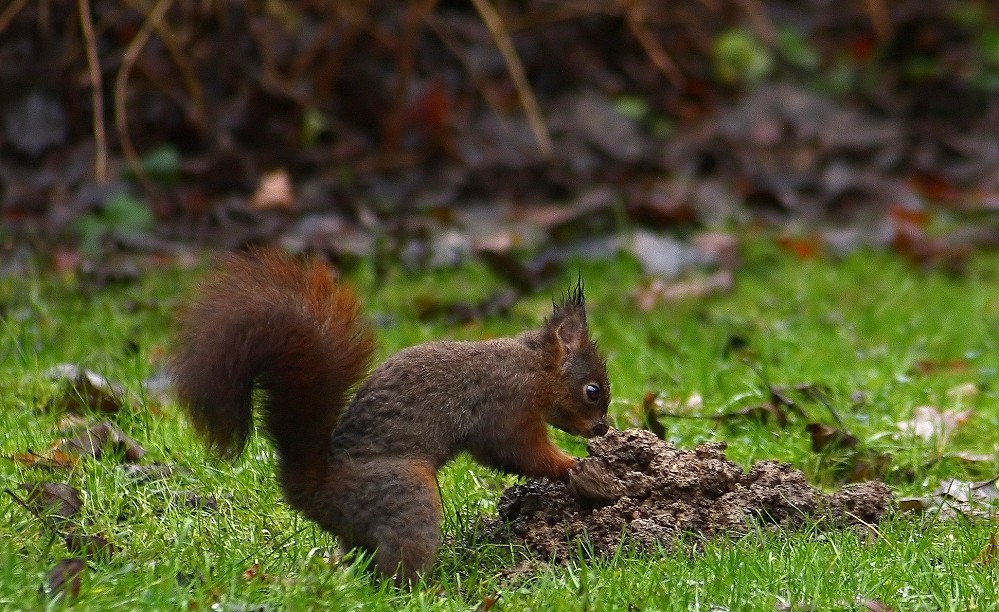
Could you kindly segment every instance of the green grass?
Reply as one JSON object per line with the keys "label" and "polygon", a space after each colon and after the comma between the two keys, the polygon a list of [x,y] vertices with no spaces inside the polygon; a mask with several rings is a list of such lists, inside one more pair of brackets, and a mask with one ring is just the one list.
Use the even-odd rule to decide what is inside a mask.
{"label": "green grass", "polygon": [[[863,609],[856,598],[879,600],[899,609],[956,610],[995,609],[996,568],[976,561],[995,528],[990,524],[899,515],[883,523],[877,538],[854,533],[792,534],[755,533],[736,542],[708,542],[703,550],[621,555],[607,561],[548,568],[511,583],[500,574],[515,556],[508,548],[473,543],[474,521],[493,512],[502,488],[516,481],[460,458],[440,475],[445,509],[445,539],[435,571],[411,592],[401,592],[366,575],[362,559],[327,560],[336,542],[287,508],[273,479],[273,453],[258,436],[240,461],[230,466],[208,456],[172,404],[142,390],[167,342],[171,313],[198,273],[165,270],[129,285],[82,293],[76,278],[4,279],[0,285],[0,481],[11,490],[24,481],[52,480],[72,484],[84,493],[83,513],[74,519],[85,533],[104,533],[118,549],[109,557],[90,560],[78,599],[40,595],[48,571],[67,554],[64,544],[6,494],[0,497],[0,609],[207,609],[217,602],[221,609],[474,609],[484,600],[501,595],[493,609],[642,610],[706,609],[773,610],[784,603],[820,609]],[[641,424],[641,398],[650,390],[667,400],[702,396],[704,413],[736,410],[768,399],[768,383],[791,390],[798,383],[821,385],[845,426],[860,440],[859,451],[892,455],[886,478],[898,495],[923,494],[944,478],[983,479],[997,473],[996,462],[968,464],[946,456],[953,452],[996,453],[999,400],[994,380],[999,369],[999,258],[980,256],[961,279],[916,271],[888,255],[864,253],[836,263],[795,261],[764,244],[753,243],[732,295],[638,312],[629,295],[642,278],[635,263],[627,260],[583,265],[591,330],[608,356],[613,391],[612,416],[619,428]],[[113,457],[82,462],[70,471],[51,473],[10,460],[17,453],[45,451],[57,438],[58,415],[43,410],[55,390],[40,374],[58,363],[77,363],[123,384],[138,401],[139,410],[117,414],[113,420],[148,451],[143,462],[169,463],[190,471],[144,484],[127,477]],[[464,299],[486,296],[497,283],[481,266],[415,277],[393,272],[387,287],[373,288],[369,270],[358,270],[352,278],[377,322],[381,357],[410,344],[437,338],[473,339],[509,334],[538,324],[550,309],[550,294],[519,301],[510,318],[456,327],[416,321],[413,296]],[[852,450],[813,451],[804,424],[813,421],[836,425],[828,409],[789,391],[807,415],[780,429],[773,421],[662,419],[670,439],[683,447],[710,440],[728,440],[730,457],[744,465],[763,458],[792,462],[823,488],[835,486],[854,457]],[[919,405],[958,408],[946,391],[971,381],[983,391],[963,404],[975,414],[946,444],[897,435],[897,424]],[[176,497],[186,491],[217,497],[218,511],[191,509]],[[556,433],[559,444],[578,455],[585,449],[581,441]],[[954,364],[921,373],[919,363]],[[255,565],[258,578],[243,577]]]}

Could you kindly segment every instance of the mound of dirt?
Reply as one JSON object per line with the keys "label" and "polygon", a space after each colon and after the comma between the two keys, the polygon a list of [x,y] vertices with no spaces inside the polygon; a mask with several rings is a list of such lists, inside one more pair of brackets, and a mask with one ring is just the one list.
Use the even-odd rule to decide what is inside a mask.
{"label": "mound of dirt", "polygon": [[614,555],[624,536],[626,545],[644,548],[659,545],[670,546],[683,536],[708,537],[721,534],[740,538],[753,524],[791,529],[812,525],[833,528],[876,523],[893,504],[893,496],[882,482],[869,482],[847,487],[829,496],[810,486],[801,472],[789,465],[766,460],[754,464],[748,473],[724,456],[724,443],[705,443],[692,451],[680,450],[645,430],[633,430],[613,431],[588,443],[589,456],[584,462],[594,462],[605,473],[616,490],[616,499],[595,503],[576,500],[564,483],[539,478],[510,488],[500,497],[498,519],[486,527],[492,540],[524,545],[537,558],[558,563],[574,558],[578,539],[587,538],[596,556]]}

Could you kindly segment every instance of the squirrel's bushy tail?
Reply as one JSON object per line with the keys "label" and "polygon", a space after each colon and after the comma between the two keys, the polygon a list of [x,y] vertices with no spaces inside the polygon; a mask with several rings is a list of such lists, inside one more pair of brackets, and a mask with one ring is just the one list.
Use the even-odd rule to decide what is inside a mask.
{"label": "squirrel's bushy tail", "polygon": [[262,250],[229,256],[218,270],[205,279],[180,315],[171,370],[175,390],[192,421],[214,451],[229,459],[239,456],[251,432],[253,391],[258,388],[264,392],[261,406],[266,432],[277,446],[285,488],[307,484],[325,473],[330,436],[347,401],[347,393],[366,373],[374,348],[374,339],[366,322],[361,317],[358,301],[349,287],[334,283],[329,268],[317,260],[303,264],[277,251]]}

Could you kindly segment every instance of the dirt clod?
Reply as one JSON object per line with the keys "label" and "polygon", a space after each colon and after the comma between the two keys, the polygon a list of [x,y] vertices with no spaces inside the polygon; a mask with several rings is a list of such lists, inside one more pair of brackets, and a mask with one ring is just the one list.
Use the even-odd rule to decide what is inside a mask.
{"label": "dirt clod", "polygon": [[622,543],[642,549],[660,545],[668,547],[684,536],[709,537],[722,534],[740,538],[754,525],[792,529],[810,525],[839,529],[878,521],[895,502],[887,486],[877,481],[846,487],[829,496],[809,485],[800,470],[775,461],[760,461],[747,472],[724,456],[724,443],[705,443],[692,450],[680,450],[645,430],[614,431],[588,442],[589,457],[584,460],[587,471],[602,470],[614,484],[619,497],[611,500],[596,500],[574,495],[564,483],[545,479],[535,479],[508,489],[500,499],[498,520],[486,527],[494,540],[521,544],[537,558],[558,563],[574,558],[578,541],[586,540],[596,556],[612,556]]}

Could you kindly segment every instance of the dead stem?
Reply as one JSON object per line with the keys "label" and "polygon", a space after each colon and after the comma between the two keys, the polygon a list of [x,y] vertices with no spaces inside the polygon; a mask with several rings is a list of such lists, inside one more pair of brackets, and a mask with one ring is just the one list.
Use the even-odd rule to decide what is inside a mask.
{"label": "dead stem", "polygon": [[[164,44],[181,76],[190,99],[188,100],[175,96],[179,104],[184,107],[187,118],[200,129],[204,129],[205,115],[205,106],[204,95],[195,69],[183,51],[183,45],[177,33],[173,31],[165,21],[159,20],[153,26],[156,33]],[[133,7],[141,14],[146,9],[133,1]],[[163,89],[167,95],[172,95],[168,89]]]}
{"label": "dead stem", "polygon": [[644,19],[645,11],[645,2],[636,2],[629,0],[620,0],[624,12],[625,20],[630,30],[645,52],[649,59],[658,70],[667,77],[674,86],[682,87],[685,80],[681,71],[652,33],[647,27]]}
{"label": "dead stem", "polygon": [[150,35],[172,4],[173,0],[158,0],[123,54],[121,66],[116,76],[114,91],[115,107],[115,122],[118,136],[123,153],[130,168],[146,189],[152,192],[156,191],[155,185],[143,168],[129,133],[127,119],[127,86],[129,75]]}
{"label": "dead stem", "polygon": [[95,156],[94,169],[96,180],[101,183],[106,183],[108,179],[108,160],[107,145],[104,121],[103,84],[93,25],[89,0],[78,0],[80,24],[84,40],[90,76],[92,93],[92,103],[93,129],[96,149]]}
{"label": "dead stem", "polygon": [[764,44],[771,48],[776,45],[776,36],[773,24],[767,16],[765,8],[759,4],[756,0],[738,0],[738,3],[749,16],[754,30]]}
{"label": "dead stem", "polygon": [[13,0],[0,14],[0,33],[2,33],[14,18],[27,4],[29,0]]}
{"label": "dead stem", "polygon": [[887,40],[891,38],[893,31],[890,13],[888,8],[884,0],[866,0],[865,4],[871,20],[873,28],[879,40]]}
{"label": "dead stem", "polygon": [[498,12],[487,0],[471,0],[489,31],[503,58],[527,117],[541,156],[545,160],[550,160],[553,155],[553,147],[548,130],[536,99],[527,79],[526,73],[510,37]]}

